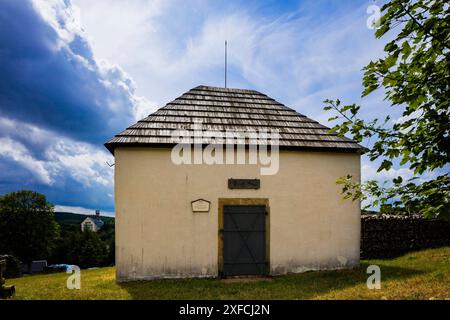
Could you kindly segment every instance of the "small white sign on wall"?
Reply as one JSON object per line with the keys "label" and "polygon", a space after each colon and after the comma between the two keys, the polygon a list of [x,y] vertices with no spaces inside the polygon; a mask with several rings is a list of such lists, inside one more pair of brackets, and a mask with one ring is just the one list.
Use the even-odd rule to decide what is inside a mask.
{"label": "small white sign on wall", "polygon": [[192,211],[195,212],[209,212],[210,208],[210,202],[206,200],[202,199],[198,199],[191,202]]}

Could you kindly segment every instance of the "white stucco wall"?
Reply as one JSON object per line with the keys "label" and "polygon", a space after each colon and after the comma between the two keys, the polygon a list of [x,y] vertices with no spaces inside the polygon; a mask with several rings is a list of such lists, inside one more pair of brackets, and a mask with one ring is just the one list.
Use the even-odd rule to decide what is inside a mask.
{"label": "white stucco wall", "polygon": [[[338,177],[351,174],[356,180],[360,179],[360,155],[348,153],[281,151],[279,173],[271,176],[261,176],[258,165],[175,165],[171,162],[170,149],[132,148],[118,147],[115,152],[116,261],[117,281],[158,278],[218,276],[218,198],[268,198],[270,207],[270,273],[274,275],[318,269],[330,269],[353,266],[359,263],[360,219],[360,203],[342,199],[339,186],[334,183]],[[261,178],[261,188],[257,190],[231,190],[227,188],[227,178]],[[210,213],[192,213],[191,201],[201,198],[211,201]]]}

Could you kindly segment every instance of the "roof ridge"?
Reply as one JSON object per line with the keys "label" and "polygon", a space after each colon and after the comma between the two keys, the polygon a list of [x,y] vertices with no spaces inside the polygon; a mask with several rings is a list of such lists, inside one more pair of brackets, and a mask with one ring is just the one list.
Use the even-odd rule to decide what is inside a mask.
{"label": "roof ridge", "polygon": [[196,87],[195,87],[184,93],[184,94],[193,91],[197,90],[201,90],[219,92],[227,92],[246,93],[254,93],[265,96],[264,94],[253,89],[230,88],[228,86],[227,88],[223,87],[211,86],[204,85],[200,85]]}

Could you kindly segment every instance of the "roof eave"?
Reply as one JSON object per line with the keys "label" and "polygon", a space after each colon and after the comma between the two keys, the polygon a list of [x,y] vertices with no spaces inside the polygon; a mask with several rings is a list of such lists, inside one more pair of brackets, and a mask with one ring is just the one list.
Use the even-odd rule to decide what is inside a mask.
{"label": "roof eave", "polygon": [[115,143],[112,143],[108,141],[108,143],[107,141],[104,145],[107,150],[114,156]]}
{"label": "roof eave", "polygon": [[[364,148],[358,144],[354,143],[355,147],[350,147],[346,148],[340,147],[322,147],[300,146],[279,146],[279,150],[302,151],[332,152],[341,153],[360,153]],[[117,147],[134,148],[148,148],[152,149],[157,148],[171,148],[177,144],[171,143],[126,143],[108,142],[104,144],[107,149],[114,155],[114,152]],[[248,145],[245,146],[248,147]]]}

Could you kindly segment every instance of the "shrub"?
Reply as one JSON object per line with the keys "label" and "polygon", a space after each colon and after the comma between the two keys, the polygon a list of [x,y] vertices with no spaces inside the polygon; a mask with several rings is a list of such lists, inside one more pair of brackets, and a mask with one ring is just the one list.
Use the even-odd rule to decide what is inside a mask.
{"label": "shrub", "polygon": [[22,275],[21,268],[21,264],[19,260],[15,257],[11,255],[0,255],[0,259],[6,259],[6,269],[4,273],[3,272],[3,277],[7,279],[10,278],[16,278],[21,276]]}

